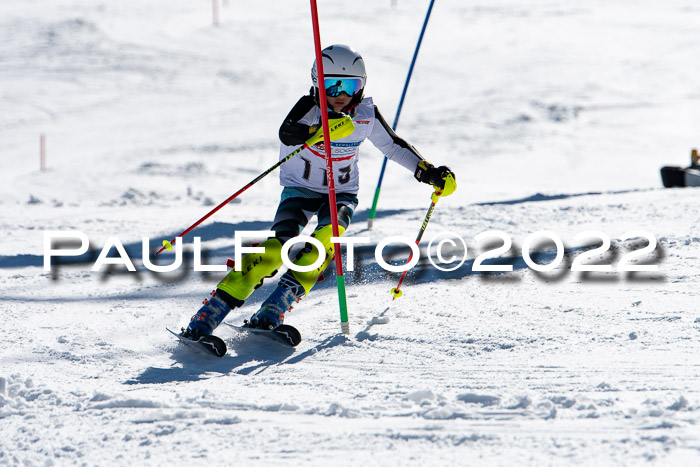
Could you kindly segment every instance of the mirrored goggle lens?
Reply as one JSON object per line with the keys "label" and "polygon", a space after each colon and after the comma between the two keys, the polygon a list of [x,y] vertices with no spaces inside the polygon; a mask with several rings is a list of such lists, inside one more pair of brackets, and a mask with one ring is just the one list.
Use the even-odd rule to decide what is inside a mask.
{"label": "mirrored goggle lens", "polygon": [[362,81],[358,78],[327,78],[324,80],[327,97],[336,97],[345,92],[348,96],[352,96],[358,92],[359,92],[362,86]]}

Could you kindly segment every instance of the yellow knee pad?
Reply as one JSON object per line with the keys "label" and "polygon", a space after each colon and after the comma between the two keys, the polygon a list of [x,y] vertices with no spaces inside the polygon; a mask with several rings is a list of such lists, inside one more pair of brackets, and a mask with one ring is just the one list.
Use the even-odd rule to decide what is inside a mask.
{"label": "yellow knee pad", "polygon": [[[314,232],[312,236],[323,244],[326,254],[326,258],[320,267],[308,272],[291,271],[296,280],[304,287],[306,294],[308,294],[317,281],[321,273],[323,272],[333,259],[334,247],[330,240],[333,236],[332,225],[328,225]],[[294,263],[295,265],[304,266],[308,266],[313,264],[318,260],[319,254],[318,248],[312,243],[311,248],[304,251]],[[339,236],[343,235],[345,228],[339,225]]]}
{"label": "yellow knee pad", "polygon": [[253,292],[258,287],[262,284],[262,279],[274,276],[279,268],[282,264],[281,253],[282,243],[276,238],[271,238],[257,246],[266,248],[263,253],[251,253],[243,256],[241,263],[241,271],[231,270],[225,278],[219,283],[217,287],[232,295],[235,299],[243,300],[247,299]]}

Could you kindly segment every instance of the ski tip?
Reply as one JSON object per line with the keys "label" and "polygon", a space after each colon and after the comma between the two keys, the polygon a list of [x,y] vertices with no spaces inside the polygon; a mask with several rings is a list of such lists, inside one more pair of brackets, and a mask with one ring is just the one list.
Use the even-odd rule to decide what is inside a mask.
{"label": "ski tip", "polygon": [[219,337],[212,335],[203,336],[195,340],[185,337],[182,332],[178,333],[167,327],[166,330],[176,336],[179,340],[187,345],[197,348],[217,357],[223,357],[227,352],[227,347],[224,341]]}

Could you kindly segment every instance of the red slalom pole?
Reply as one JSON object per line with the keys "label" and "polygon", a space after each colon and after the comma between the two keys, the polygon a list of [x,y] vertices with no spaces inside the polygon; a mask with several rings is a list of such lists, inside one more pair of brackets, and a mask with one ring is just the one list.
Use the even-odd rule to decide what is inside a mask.
{"label": "red slalom pole", "polygon": [[[336,197],[332,161],[332,154],[329,133],[329,129],[326,94],[324,76],[319,24],[316,0],[310,0],[313,32],[318,80],[321,115],[324,139],[324,147],[326,159],[329,203],[332,225],[333,237],[339,237]],[[347,303],[340,245],[334,242],[334,255],[335,259],[341,321],[341,329],[344,334],[350,334],[347,307]]]}

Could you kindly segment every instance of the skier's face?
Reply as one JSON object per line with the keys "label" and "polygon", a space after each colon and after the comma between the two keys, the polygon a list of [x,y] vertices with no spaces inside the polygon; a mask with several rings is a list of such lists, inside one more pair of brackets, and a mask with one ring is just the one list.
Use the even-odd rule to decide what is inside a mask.
{"label": "skier's face", "polygon": [[345,93],[342,93],[337,96],[333,97],[327,96],[327,100],[328,104],[333,110],[337,112],[341,112],[343,108],[347,106],[350,102],[352,98]]}

